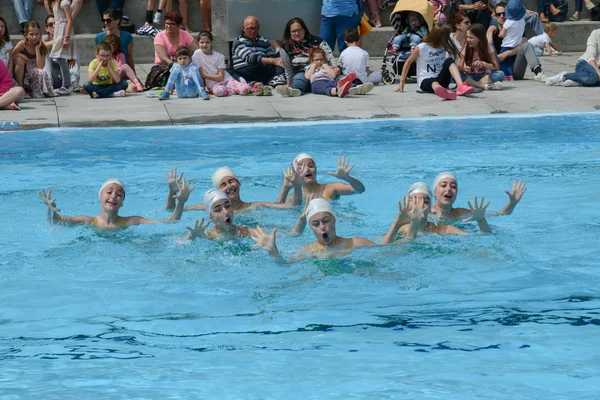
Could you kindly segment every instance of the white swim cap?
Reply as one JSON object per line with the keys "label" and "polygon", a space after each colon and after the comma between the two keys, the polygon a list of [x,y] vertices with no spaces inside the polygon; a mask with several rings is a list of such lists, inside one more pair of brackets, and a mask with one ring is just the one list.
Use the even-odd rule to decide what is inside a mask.
{"label": "white swim cap", "polygon": [[335,214],[331,205],[329,202],[321,198],[316,198],[310,201],[307,207],[306,214],[307,221],[310,221],[310,218],[314,215],[321,212],[327,212],[331,214],[335,218]]}
{"label": "white swim cap", "polygon": [[119,179],[115,178],[109,178],[102,184],[100,189],[98,193],[99,199],[100,199],[103,189],[112,184],[116,184],[120,185],[123,189],[124,194],[123,199],[124,201],[125,195],[125,187],[121,181]]}
{"label": "white swim cap", "polygon": [[432,187],[435,193],[436,188],[440,181],[444,179],[449,178],[453,179],[454,181],[458,183],[457,179],[453,173],[449,171],[445,171],[438,174],[435,178],[433,182],[433,186]]}
{"label": "white swim cap", "polygon": [[314,158],[308,154],[306,153],[302,153],[298,155],[297,155],[293,162],[293,165],[296,170],[298,169],[298,165],[300,161],[306,159],[311,159],[314,163]]}
{"label": "white swim cap", "polygon": [[212,209],[213,204],[217,201],[223,199],[227,199],[228,201],[228,196],[222,190],[213,188],[207,191],[204,196],[204,203],[205,211],[209,217]]}
{"label": "white swim cap", "polygon": [[407,194],[412,196],[413,195],[419,193],[427,195],[431,200],[432,196],[430,189],[424,182],[417,182],[410,186]]}
{"label": "white swim cap", "polygon": [[239,181],[239,180],[236,175],[230,167],[226,166],[220,168],[216,170],[212,176],[212,181],[213,185],[215,188],[219,188],[221,180],[226,177],[230,176],[234,178]]}

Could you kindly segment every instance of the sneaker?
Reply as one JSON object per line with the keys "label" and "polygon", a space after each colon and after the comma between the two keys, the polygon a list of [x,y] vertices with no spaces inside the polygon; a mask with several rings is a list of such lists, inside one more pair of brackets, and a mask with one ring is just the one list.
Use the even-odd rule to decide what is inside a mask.
{"label": "sneaker", "polygon": [[17,111],[21,111],[21,109],[18,105],[18,104],[14,102],[10,104],[9,105],[8,107],[12,110]]}
{"label": "sneaker", "polygon": [[209,100],[209,96],[205,89],[203,88],[202,88],[199,93],[199,98],[201,98],[203,100]]}
{"label": "sneaker", "polygon": [[257,87],[256,88],[254,94],[256,96],[264,96],[264,88],[263,86],[259,86]]}
{"label": "sneaker", "polygon": [[338,83],[337,88],[337,95],[340,99],[341,98],[345,97],[348,92],[351,88],[352,83],[350,82],[341,83],[342,80],[341,79]]}
{"label": "sneaker", "polygon": [[568,79],[563,82],[563,87],[577,87],[581,84],[572,80]]}
{"label": "sneaker", "polygon": [[301,95],[301,91],[298,89],[292,88],[287,86],[283,86],[281,85],[276,87],[276,92],[282,96],[287,97],[298,97]]}
{"label": "sneaker", "polygon": [[562,84],[565,80],[565,76],[568,72],[562,72],[558,74],[548,78],[545,80],[546,85],[550,86]]}
{"label": "sneaker", "polygon": [[541,72],[537,74],[536,74],[533,81],[544,82],[549,78],[543,73],[545,72]]}
{"label": "sneaker", "polygon": [[456,92],[456,93],[458,96],[462,96],[466,95],[471,94],[474,92],[474,89],[465,82],[464,82],[458,86]]}
{"label": "sneaker", "polygon": [[285,73],[284,73],[274,77],[274,78],[269,81],[269,85],[275,87],[280,85],[284,85],[288,82],[287,81]]}
{"label": "sneaker", "polygon": [[160,24],[162,19],[162,12],[158,11],[157,11],[154,16],[153,22],[156,24]]}
{"label": "sneaker", "polygon": [[126,94],[125,90],[121,90],[114,92],[112,95],[112,97],[125,97],[126,95]]}
{"label": "sneaker", "polygon": [[92,92],[89,94],[91,98],[96,99],[98,96],[96,92]]}
{"label": "sneaker", "polygon": [[63,86],[63,87],[60,88],[56,90],[56,94],[61,95],[69,95],[71,93],[69,89],[68,89]]}
{"label": "sneaker", "polygon": [[351,95],[363,95],[369,92],[374,88],[374,84],[371,82],[367,82],[365,83],[352,88],[347,92]]}
{"label": "sneaker", "polygon": [[272,90],[270,86],[267,85],[263,87],[263,95],[266,96],[272,96]]}
{"label": "sneaker", "polygon": [[137,30],[137,34],[140,35],[154,37],[159,33],[159,30],[150,24],[149,23],[145,23],[144,25]]}
{"label": "sneaker", "polygon": [[590,0],[584,0],[585,5],[588,10],[592,10],[595,6],[595,4]]}
{"label": "sneaker", "polygon": [[440,86],[439,86],[434,89],[434,93],[439,97],[445,100],[456,100],[457,95],[453,92]]}
{"label": "sneaker", "polygon": [[508,76],[506,76],[505,79],[507,81],[514,81],[514,76],[510,75]]}
{"label": "sneaker", "polygon": [[496,81],[498,82],[493,82],[492,85],[493,90],[502,90],[503,88],[503,83],[500,81]]}

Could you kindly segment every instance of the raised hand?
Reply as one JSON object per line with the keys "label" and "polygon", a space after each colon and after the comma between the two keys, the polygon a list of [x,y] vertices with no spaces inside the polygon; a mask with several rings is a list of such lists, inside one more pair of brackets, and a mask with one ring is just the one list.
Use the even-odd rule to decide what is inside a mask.
{"label": "raised hand", "polygon": [[407,217],[413,222],[420,221],[423,216],[423,211],[426,207],[425,208],[424,198],[420,198],[415,196],[414,195],[409,203],[407,213]]}
{"label": "raised hand", "polygon": [[38,194],[47,205],[49,209],[57,213],[61,210],[57,208],[56,203],[56,198],[52,199],[51,196],[52,190],[50,189],[46,195],[46,193],[44,189],[40,190],[42,191],[38,191]]}
{"label": "raised hand", "polygon": [[515,205],[519,203],[523,195],[527,190],[525,186],[525,182],[521,180],[518,181],[514,180],[513,183],[512,187],[512,191],[510,192],[506,190],[504,191],[509,197],[509,202],[513,205]]}
{"label": "raised hand", "polygon": [[168,184],[170,193],[177,193],[178,189],[178,182],[180,182],[181,181],[183,177],[183,173],[180,174],[179,178],[177,178],[177,168],[172,168],[169,173],[166,173],[166,177]]}
{"label": "raised hand", "polygon": [[181,183],[178,181],[176,181],[177,187],[179,194],[172,195],[174,196],[172,197],[178,199],[180,203],[184,203],[188,200],[190,193],[196,188],[194,187],[190,187],[190,180],[186,180],[186,179],[182,177]]}
{"label": "raised hand", "polygon": [[491,202],[487,202],[484,207],[484,197],[482,197],[480,202],[478,205],[477,195],[474,198],[474,207],[469,200],[468,205],[471,215],[467,218],[463,220],[463,222],[478,221],[485,219],[485,212],[490,203]]}
{"label": "raised hand", "polygon": [[342,157],[338,157],[338,164],[337,171],[333,172],[328,172],[329,175],[331,175],[335,176],[340,179],[345,180],[346,180],[350,177],[350,173],[354,166],[349,167],[349,157],[348,159],[345,155]]}
{"label": "raised hand", "polygon": [[203,217],[200,221],[196,220],[193,228],[188,226],[189,227],[185,227],[190,231],[189,235],[189,239],[202,238],[209,239],[209,238],[206,233],[206,229],[207,229],[211,222],[212,221],[208,221],[205,225],[204,223],[204,219]]}
{"label": "raised hand", "polygon": [[283,170],[284,176],[284,186],[291,188],[302,184],[306,168],[304,164],[300,165],[297,171],[291,162],[289,167]]}
{"label": "raised hand", "polygon": [[259,226],[257,226],[251,233],[251,238],[257,243],[253,246],[261,248],[267,251],[271,255],[279,254],[276,243],[276,234],[277,228],[274,228],[270,235]]}

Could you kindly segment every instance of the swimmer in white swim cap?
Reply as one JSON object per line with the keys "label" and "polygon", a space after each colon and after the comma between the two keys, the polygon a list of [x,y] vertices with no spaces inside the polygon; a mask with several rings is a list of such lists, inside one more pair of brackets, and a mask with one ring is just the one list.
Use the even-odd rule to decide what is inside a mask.
{"label": "swimmer in white swim cap", "polygon": [[[306,153],[301,153],[293,160],[293,165],[296,170],[303,169],[304,179],[302,183],[305,197],[309,194],[315,194],[327,200],[337,200],[341,195],[362,194],[365,190],[364,185],[357,179],[349,174],[354,167],[349,165],[349,160],[346,156],[338,157],[338,166],[336,172],[328,172],[328,174],[336,177],[348,183],[336,182],[325,184],[321,184],[317,182],[317,170],[315,161],[313,157]],[[285,198],[281,200],[285,203]]]}
{"label": "swimmer in white swim cap", "polygon": [[83,216],[78,216],[72,217],[59,214],[60,210],[56,205],[56,199],[52,199],[52,189],[46,193],[44,188],[38,194],[48,206],[48,222],[67,225],[77,225],[81,224],[94,226],[99,229],[104,230],[109,230],[122,229],[136,225],[169,222],[180,220],[184,207],[184,205],[194,188],[189,186],[190,182],[184,179],[179,184],[179,195],[174,195],[177,200],[177,204],[173,213],[169,219],[152,220],[139,216],[134,216],[122,217],[118,215],[119,211],[123,204],[125,197],[125,188],[122,182],[115,178],[112,178],[105,181],[101,186],[98,194],[101,208],[101,214],[95,217]]}
{"label": "swimmer in white swim cap", "polygon": [[[256,202],[244,202],[240,197],[240,189],[242,185],[234,171],[229,167],[225,166],[218,169],[212,174],[212,182],[214,187],[225,192],[230,200],[234,210],[239,212],[247,209],[256,207],[277,208],[290,208],[300,205],[302,201],[302,175],[291,169],[284,170],[284,180],[279,197],[283,196],[287,197],[288,193],[293,189],[294,195],[290,204],[281,204],[276,200],[274,203],[262,201]],[[177,193],[177,189],[176,182],[178,181],[176,168],[166,175],[169,186],[169,193],[166,204],[165,209],[170,211],[175,205],[171,199],[173,195]],[[198,204],[185,207],[184,211],[195,210],[205,210],[205,204]]]}
{"label": "swimmer in white swim cap", "polygon": [[192,240],[199,238],[224,241],[225,240],[233,240],[250,236],[255,229],[241,226],[237,226],[233,223],[234,211],[231,201],[226,193],[222,190],[213,188],[206,192],[204,199],[205,211],[210,219],[214,224],[214,228],[208,229],[210,222],[204,224],[204,217],[200,221],[196,220],[194,227],[186,227],[189,231],[184,240]]}

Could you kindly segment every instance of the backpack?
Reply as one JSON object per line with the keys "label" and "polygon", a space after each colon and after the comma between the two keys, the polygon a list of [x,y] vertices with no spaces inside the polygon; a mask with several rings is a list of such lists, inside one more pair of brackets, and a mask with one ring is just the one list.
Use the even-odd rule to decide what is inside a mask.
{"label": "backpack", "polygon": [[161,88],[167,85],[170,74],[171,65],[160,65],[152,68],[146,79],[145,84],[144,90],[150,90],[154,88]]}

